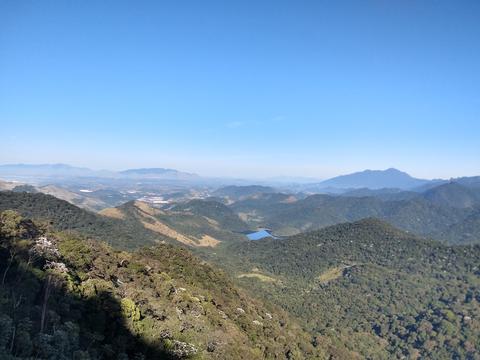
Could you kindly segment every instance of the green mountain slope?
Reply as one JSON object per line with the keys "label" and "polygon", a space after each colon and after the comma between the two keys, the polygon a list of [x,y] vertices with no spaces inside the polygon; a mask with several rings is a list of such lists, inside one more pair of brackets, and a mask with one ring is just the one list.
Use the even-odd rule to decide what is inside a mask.
{"label": "green mountain slope", "polygon": [[51,196],[40,193],[10,192],[0,192],[0,210],[15,210],[27,217],[47,223],[53,228],[60,231],[74,231],[84,236],[97,238],[119,248],[132,249],[161,242],[185,245],[194,247],[199,246],[213,247],[224,241],[245,241],[245,236],[237,232],[248,228],[232,210],[219,203],[206,201],[196,201],[178,206],[176,210],[165,211],[154,208],[145,203],[137,201],[129,202],[117,208],[104,209],[99,213],[92,213],[69,203]]}
{"label": "green mountain slope", "polygon": [[248,225],[239,218],[237,214],[224,204],[215,201],[201,200],[192,200],[185,203],[178,204],[171,209],[171,211],[198,216],[212,220],[220,228],[234,232],[243,232],[248,230]]}
{"label": "green mountain slope", "polygon": [[79,239],[70,234],[45,232],[32,222],[11,211],[0,213],[0,357],[7,359],[274,359],[321,359],[330,356],[321,347],[312,345],[311,337],[304,332],[281,310],[252,299],[236,288],[223,273],[192,256],[188,251],[167,245],[160,245],[132,253],[117,251],[103,243]]}
{"label": "green mountain slope", "polygon": [[273,193],[277,191],[274,188],[266,186],[257,185],[239,186],[231,185],[215,190],[212,194],[212,196],[225,199],[228,201],[236,201],[241,200],[260,194],[269,193]]}
{"label": "green mountain slope", "polygon": [[[172,357],[171,348],[191,344],[207,358],[215,358],[207,349],[215,346],[217,358],[234,358],[241,353],[251,354],[249,358],[330,356],[340,359],[360,357],[375,359],[393,358],[474,359],[480,348],[480,245],[450,246],[416,237],[378,220],[371,219],[337,225],[279,240],[245,241],[241,235],[234,233],[245,224],[226,206],[212,201],[196,201],[179,205],[168,211],[156,209],[140,202],[131,202],[109,210],[108,216],[94,214],[47,195],[5,192],[0,194],[0,209],[14,209],[43,222],[40,228],[27,222],[29,230],[12,245],[9,237],[4,236],[0,261],[0,275],[7,274],[6,279],[14,279],[2,304],[12,305],[13,284],[25,283],[24,294],[31,290],[33,298],[25,297],[29,321],[27,327],[32,348],[39,345],[38,332],[42,293],[48,278],[44,260],[30,259],[32,247],[42,232],[48,231],[59,253],[53,262],[66,264],[69,275],[54,292],[59,296],[54,304],[64,298],[78,306],[76,314],[89,310],[109,323],[123,318],[112,333],[99,332],[59,309],[55,313],[65,322],[74,324],[73,328],[55,327],[73,335],[75,344],[85,344],[85,336],[106,339],[98,341],[104,346],[116,348],[115,337],[128,338],[126,354],[134,354],[145,347],[145,351]],[[387,202],[372,198],[344,198],[340,206],[335,197],[316,196],[294,201],[268,193],[269,202],[278,204],[276,218],[296,226],[299,214],[310,221],[341,221],[342,217],[366,216],[358,205],[368,201],[371,209],[400,220],[410,218],[425,206],[426,200]],[[299,334],[300,342],[282,333],[285,320],[279,321],[280,327],[265,329],[265,321],[274,313],[288,320],[286,313],[254,300],[237,289],[223,273],[192,256],[186,249],[158,243],[163,241],[188,246],[200,256],[222,267],[250,294],[272,302],[299,320],[309,336],[288,319],[294,329],[288,334]],[[192,327],[198,315],[192,302],[199,303],[206,309],[213,304],[216,309],[202,314],[213,319],[216,313],[226,322],[219,331],[214,320]],[[121,252],[93,240],[84,240],[85,236],[104,240],[119,247],[159,244],[155,247],[133,253]],[[469,210],[469,216],[453,225],[464,224],[464,232],[476,232],[479,218]],[[240,340],[234,343],[210,337],[220,332]],[[237,306],[250,315],[247,325],[239,320]],[[178,317],[165,320],[160,309],[167,309]],[[158,333],[171,326],[175,331],[158,340]],[[342,216],[328,218],[324,209],[333,209]],[[296,214],[290,211],[300,204],[308,212]],[[176,283],[174,299],[168,294],[171,282]],[[76,335],[79,326],[86,326],[86,335]],[[437,223],[429,224],[427,215],[419,222],[435,228]],[[222,303],[208,301],[203,306],[203,299],[222,298]],[[17,346],[9,334],[3,336],[9,339],[10,348]],[[79,345],[72,345],[72,351],[87,351]],[[159,269],[158,278],[152,276],[149,269]],[[4,310],[10,319],[3,317],[6,325],[15,320]],[[432,212],[430,220],[447,221],[441,217],[436,218]],[[112,317],[107,317],[105,309],[113,309]],[[250,306],[258,306],[257,310],[246,310]],[[254,332],[260,326],[265,333]],[[225,344],[221,351],[218,344]]]}
{"label": "green mountain slope", "polygon": [[138,201],[129,202],[116,208],[106,209],[99,213],[104,216],[117,219],[122,221],[130,227],[143,227],[160,235],[168,237],[188,246],[197,247],[214,247],[223,242],[247,240],[243,234],[239,234],[248,228],[231,209],[220,203],[212,201],[194,200],[177,206],[169,210],[163,210],[152,207],[146,203]]}
{"label": "green mountain slope", "polygon": [[[231,205],[232,209],[248,222],[250,226],[257,226],[271,228],[276,234],[288,236],[344,222],[355,221],[369,217],[374,217],[382,219],[403,229],[424,236],[437,235],[457,224],[462,223],[474,210],[470,208],[457,208],[444,204],[436,204],[421,197],[402,200],[386,200],[372,196],[366,197],[359,197],[320,195],[313,195],[295,202],[279,201],[271,201],[272,195],[268,198],[262,197],[240,201]],[[460,232],[454,236],[442,238],[453,243],[460,243],[468,239]]]}
{"label": "green mountain slope", "polygon": [[357,222],[342,224],[280,240],[267,239],[253,242],[232,244],[214,259],[236,275],[239,283],[251,291],[275,302],[300,319],[313,335],[328,335],[368,358],[376,359],[393,358],[417,358],[442,359],[462,358],[475,359],[480,349],[480,246],[450,247],[437,242],[419,239],[378,220],[368,219]]}
{"label": "green mountain slope", "polygon": [[374,197],[383,200],[387,201],[398,200],[407,200],[419,197],[422,195],[417,192],[401,190],[402,189],[394,189],[390,188],[378,189],[374,190],[366,188],[360,188],[348,191],[338,195],[342,196],[353,197]]}
{"label": "green mountain slope", "polygon": [[443,205],[458,208],[471,208],[480,205],[480,189],[475,189],[466,187],[454,182],[449,182],[451,183],[444,184],[428,190],[422,194],[423,198],[437,205]]}
{"label": "green mountain slope", "polygon": [[68,230],[73,231],[88,237],[93,237],[107,242],[115,246],[123,248],[136,248],[145,245],[152,245],[159,241],[173,241],[173,240],[161,234],[156,233],[145,228],[140,223],[132,222],[127,223],[119,219],[105,217],[80,208],[66,201],[58,199],[52,196],[39,193],[32,194],[23,192],[18,193],[8,192],[0,192],[0,211],[7,210],[13,210],[17,211],[24,216],[47,224],[53,228],[60,231]]}
{"label": "green mountain slope", "polygon": [[458,223],[452,225],[446,229],[438,233],[431,235],[436,238],[443,239],[452,243],[456,242],[468,244],[469,243],[480,243],[480,208],[478,208],[462,221]]}

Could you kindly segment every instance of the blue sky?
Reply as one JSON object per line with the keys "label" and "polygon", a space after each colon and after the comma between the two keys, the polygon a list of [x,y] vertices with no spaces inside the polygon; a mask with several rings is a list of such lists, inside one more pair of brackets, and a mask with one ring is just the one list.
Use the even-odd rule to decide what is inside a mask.
{"label": "blue sky", "polygon": [[95,168],[168,167],[215,176],[265,177],[283,175],[322,178],[367,168],[377,169],[395,167],[425,178],[480,175],[480,1],[318,1],[247,0],[237,1],[38,1],[0,0],[0,163],[28,162],[33,163],[61,162]]}

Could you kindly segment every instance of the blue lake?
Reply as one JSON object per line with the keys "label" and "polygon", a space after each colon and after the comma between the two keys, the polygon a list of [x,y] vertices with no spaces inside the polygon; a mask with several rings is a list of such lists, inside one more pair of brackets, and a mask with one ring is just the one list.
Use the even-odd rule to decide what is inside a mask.
{"label": "blue lake", "polygon": [[259,240],[267,237],[276,238],[276,237],[272,235],[270,231],[266,229],[261,229],[261,230],[251,233],[247,234],[246,236],[247,236],[249,240]]}

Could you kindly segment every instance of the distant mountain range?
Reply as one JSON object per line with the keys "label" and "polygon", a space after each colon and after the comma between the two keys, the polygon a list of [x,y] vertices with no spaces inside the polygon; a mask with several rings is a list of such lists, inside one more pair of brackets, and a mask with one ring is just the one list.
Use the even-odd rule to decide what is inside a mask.
{"label": "distant mountain range", "polygon": [[122,171],[94,170],[88,168],[71,166],[66,164],[9,164],[7,165],[0,165],[0,177],[8,179],[37,178],[37,179],[48,178],[66,178],[87,177],[110,178],[119,178],[138,179],[140,178],[166,180],[195,180],[200,178],[198,175],[179,171],[174,169],[156,168],[150,168],[130,169]]}
{"label": "distant mountain range", "polygon": [[[222,186],[227,186],[224,190],[230,194],[213,194],[222,197],[229,196],[238,197],[242,191],[259,193],[274,192],[270,185],[284,189],[288,192],[298,192],[340,194],[360,189],[375,190],[392,193],[407,190],[417,192],[422,192],[439,185],[448,183],[448,180],[436,179],[431,180],[415,178],[406,173],[394,168],[383,170],[366,170],[336,177],[319,182],[306,182],[306,178],[301,181],[280,184],[274,180],[269,181],[241,180],[235,179],[202,177],[196,174],[167,168],[145,168],[127,169],[122,171],[94,170],[83,167],[77,167],[65,164],[9,164],[0,166],[0,179],[23,181],[29,183],[47,183],[53,179],[57,180],[81,178],[124,180],[135,180],[139,179],[152,180],[163,180],[185,182],[195,182],[209,185],[213,187]],[[454,179],[459,184],[469,186],[480,184],[480,177],[466,177]],[[227,185],[243,184],[249,186],[228,186]]]}
{"label": "distant mountain range", "polygon": [[81,177],[87,176],[94,177],[110,176],[113,172],[105,171],[96,171],[88,168],[80,167],[76,167],[64,164],[9,164],[5,165],[0,165],[0,176],[12,178],[15,177]]}
{"label": "distant mountain range", "polygon": [[183,172],[174,169],[158,168],[141,168],[137,169],[131,169],[119,172],[118,174],[123,177],[136,178],[166,179],[185,180],[190,180],[199,179],[200,177],[199,175],[191,173]]}

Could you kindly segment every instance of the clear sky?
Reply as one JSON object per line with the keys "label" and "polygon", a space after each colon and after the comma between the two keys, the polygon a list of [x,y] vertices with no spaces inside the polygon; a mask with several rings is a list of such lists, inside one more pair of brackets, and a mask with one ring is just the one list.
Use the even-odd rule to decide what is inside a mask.
{"label": "clear sky", "polygon": [[322,178],[367,168],[377,169],[395,167],[417,176],[429,178],[480,174],[480,1],[401,0],[353,1],[290,0],[190,1],[76,1],[0,0],[0,163],[41,163],[60,162],[96,168],[121,169],[132,167],[170,167],[206,175],[261,177],[284,175]]}

